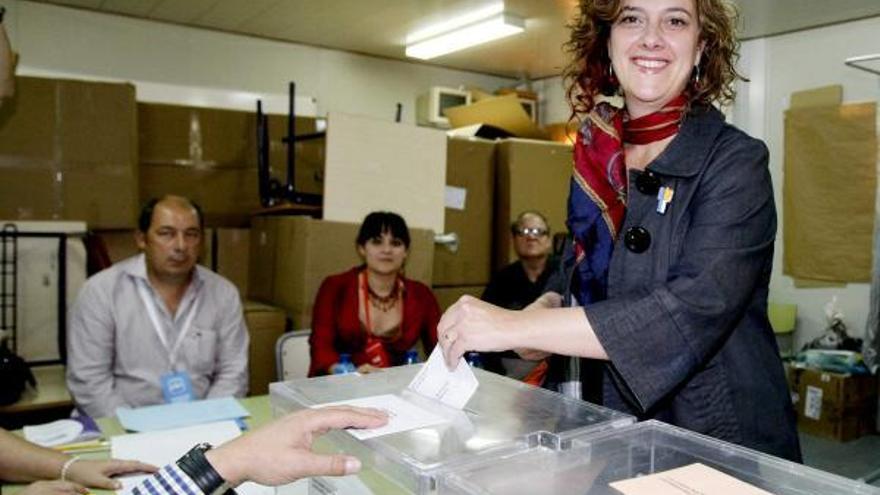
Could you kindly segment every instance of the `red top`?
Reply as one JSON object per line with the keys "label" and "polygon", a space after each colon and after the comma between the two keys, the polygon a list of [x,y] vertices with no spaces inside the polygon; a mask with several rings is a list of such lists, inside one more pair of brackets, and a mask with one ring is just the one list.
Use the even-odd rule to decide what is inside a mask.
{"label": "red top", "polygon": [[[357,267],[348,271],[327,277],[319,289],[313,309],[312,332],[309,339],[311,358],[309,376],[325,375],[331,365],[339,361],[339,352],[352,354],[352,360],[357,367],[367,361],[363,352],[368,337],[358,315],[359,305],[358,274],[362,268]],[[395,365],[402,362],[406,352],[414,347],[420,337],[426,353],[430,353],[437,342],[436,328],[440,318],[439,306],[431,290],[420,282],[404,278],[403,311],[399,334],[391,340],[382,339],[382,343]]]}

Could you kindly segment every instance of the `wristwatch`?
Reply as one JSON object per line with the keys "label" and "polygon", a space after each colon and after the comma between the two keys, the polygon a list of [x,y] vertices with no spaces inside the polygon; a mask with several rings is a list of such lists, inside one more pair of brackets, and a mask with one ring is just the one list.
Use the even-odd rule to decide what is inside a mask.
{"label": "wristwatch", "polygon": [[225,481],[208,461],[204,454],[213,447],[208,443],[200,443],[195,446],[180,458],[177,462],[178,467],[193,480],[193,481],[205,495],[237,495],[233,488]]}

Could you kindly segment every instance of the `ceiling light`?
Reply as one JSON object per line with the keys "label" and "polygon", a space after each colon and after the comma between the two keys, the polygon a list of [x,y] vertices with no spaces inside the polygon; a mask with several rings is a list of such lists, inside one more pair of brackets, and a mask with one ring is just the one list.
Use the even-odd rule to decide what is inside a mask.
{"label": "ceiling light", "polygon": [[[491,17],[476,21],[449,31],[439,33],[429,38],[412,43],[408,42],[406,49],[406,56],[425,60],[433,58],[491,41],[519,33],[524,30],[524,22],[522,18],[502,12]],[[409,37],[414,40],[418,38]]]}

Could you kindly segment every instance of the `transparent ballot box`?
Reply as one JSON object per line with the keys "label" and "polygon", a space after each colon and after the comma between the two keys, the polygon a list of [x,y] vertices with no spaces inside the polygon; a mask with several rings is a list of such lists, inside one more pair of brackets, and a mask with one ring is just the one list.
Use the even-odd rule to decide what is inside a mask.
{"label": "transparent ballot box", "polygon": [[[433,425],[364,440],[359,440],[346,431],[331,431],[315,442],[315,450],[323,452],[345,452],[359,457],[365,467],[356,479],[343,481],[326,478],[316,481],[317,493],[338,493],[355,491],[366,493],[436,493],[436,479],[455,467],[506,453],[526,450],[540,444],[555,445],[587,432],[618,428],[631,424],[635,419],[624,414],[478,369],[474,371],[480,385],[462,411],[409,391],[407,387],[422,365],[418,364],[387,369],[376,373],[335,375],[270,384],[270,401],[275,415],[322,404],[389,394],[396,396],[430,414],[441,417],[442,421]],[[340,484],[360,486],[359,490],[342,490]]]}
{"label": "transparent ballot box", "polygon": [[[759,493],[754,488],[776,495],[880,494],[880,489],[855,481],[704,436],[657,421],[652,420],[609,431],[585,435],[558,446],[537,445],[528,450],[504,455],[491,461],[467,466],[439,479],[439,493],[460,495],[537,494],[557,493],[591,495],[619,495],[623,493],[658,493],[643,486],[640,490],[619,491],[609,484],[642,476],[641,481],[648,475],[700,464],[725,477],[734,477],[733,483],[747,483],[748,487],[739,487],[723,493]],[[690,491],[684,489],[673,493],[722,493],[721,491]]]}

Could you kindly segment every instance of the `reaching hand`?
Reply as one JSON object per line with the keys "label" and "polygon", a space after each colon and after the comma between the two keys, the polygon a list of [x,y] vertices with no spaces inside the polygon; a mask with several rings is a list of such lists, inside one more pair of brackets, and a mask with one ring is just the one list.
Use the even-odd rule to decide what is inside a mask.
{"label": "reaching hand", "polygon": [[112,479],[113,476],[140,472],[145,473],[155,473],[158,468],[152,465],[136,461],[110,459],[112,460],[79,460],[71,464],[67,472],[67,479],[88,487],[112,490],[121,489],[121,484],[118,480]]}
{"label": "reaching hand", "polygon": [[30,484],[18,493],[22,495],[83,495],[88,493],[88,489],[76,483],[65,481],[56,480],[54,481],[37,481]]}
{"label": "reaching hand", "polygon": [[372,409],[340,406],[303,410],[285,416],[265,426],[207,452],[206,457],[223,479],[235,486],[247,480],[270,486],[277,486],[290,483],[304,477],[317,476],[340,476],[358,472],[362,464],[356,457],[345,455],[319,455],[311,452],[313,438],[332,429],[353,428],[375,428],[385,425],[389,419],[384,412]]}
{"label": "reaching hand", "polygon": [[514,323],[518,312],[504,309],[467,295],[462,297],[445,312],[438,324],[438,342],[441,346],[449,369],[455,370],[461,357],[468,351],[504,351],[514,347],[512,340],[514,333],[506,330]]}

